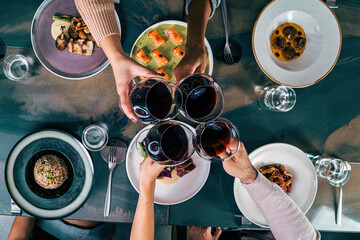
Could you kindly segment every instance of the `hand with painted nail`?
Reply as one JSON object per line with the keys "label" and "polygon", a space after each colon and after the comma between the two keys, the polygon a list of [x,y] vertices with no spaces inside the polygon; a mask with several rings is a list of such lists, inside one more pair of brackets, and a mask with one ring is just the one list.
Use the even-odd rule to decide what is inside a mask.
{"label": "hand with painted nail", "polygon": [[137,115],[133,112],[129,94],[130,90],[130,84],[133,78],[138,76],[151,77],[159,77],[156,73],[139,64],[135,61],[124,54],[121,44],[120,37],[119,35],[108,35],[101,40],[100,44],[111,64],[113,71],[115,79],[117,91],[120,97],[120,101],[121,107],[126,116],[134,122],[138,121],[137,120]]}
{"label": "hand with painted nail", "polygon": [[211,234],[211,227],[204,227],[192,226],[188,226],[187,229],[187,240],[218,240],[220,236],[222,231],[221,230],[218,226],[213,234]]}

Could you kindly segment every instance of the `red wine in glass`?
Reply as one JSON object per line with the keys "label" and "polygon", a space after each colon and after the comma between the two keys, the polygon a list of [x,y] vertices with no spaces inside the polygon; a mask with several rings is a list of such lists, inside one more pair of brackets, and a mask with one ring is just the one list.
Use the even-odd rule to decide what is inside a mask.
{"label": "red wine in glass", "polygon": [[178,98],[180,93],[172,94],[172,90],[177,87],[174,85],[172,89],[167,83],[154,79],[148,79],[148,80],[139,82],[133,89],[131,93],[131,100],[133,107],[135,113],[143,123],[153,123],[161,121],[171,117],[176,116],[177,112],[176,113],[174,107],[177,101],[181,102],[181,98],[179,101]]}
{"label": "red wine in glass", "polygon": [[155,161],[166,163],[170,165],[177,165],[182,163],[191,157],[194,151],[193,142],[194,137],[194,133],[188,128],[181,124],[175,124],[172,122],[164,122],[166,123],[157,124],[152,127],[143,141],[143,146],[146,151],[151,158]]}
{"label": "red wine in glass", "polygon": [[193,74],[186,78],[181,81],[179,85],[180,90],[183,96],[183,106],[181,109],[181,111],[185,117],[196,122],[205,122],[210,121],[214,119],[219,116],[222,112],[224,103],[223,96],[222,92],[219,86],[214,79],[210,76],[203,74]]}
{"label": "red wine in glass", "polygon": [[198,153],[202,158],[210,160],[223,160],[228,158],[232,156],[236,153],[240,146],[240,139],[238,131],[232,123],[226,119],[222,118],[217,118],[215,121],[206,123],[201,123],[197,126],[196,131],[196,142],[195,146]]}
{"label": "red wine in glass", "polygon": [[203,132],[200,139],[202,146],[202,147],[207,154],[212,157],[222,155],[220,154],[224,153],[229,145],[231,138],[230,130],[226,124],[221,122],[217,122],[208,126]]}

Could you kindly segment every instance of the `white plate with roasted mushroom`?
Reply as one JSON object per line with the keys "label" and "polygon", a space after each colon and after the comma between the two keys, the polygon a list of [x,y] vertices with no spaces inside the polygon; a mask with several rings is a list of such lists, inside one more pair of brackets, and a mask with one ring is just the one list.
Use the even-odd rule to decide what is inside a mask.
{"label": "white plate with roasted mushroom", "polygon": [[[317,191],[317,176],[315,170],[311,161],[303,151],[296,147],[285,143],[274,143],[260,147],[249,154],[250,160],[254,167],[264,174],[264,176],[276,184],[278,184],[298,206],[305,213],[309,210],[315,198]],[[234,194],[237,205],[243,215],[255,224],[264,227],[268,227],[268,226],[261,212],[247,191],[241,184],[239,179],[235,178],[234,185]]]}
{"label": "white plate with roasted mushroom", "polygon": [[254,26],[252,37],[252,43],[254,55],[259,66],[264,73],[272,80],[280,84],[287,85],[293,87],[306,87],[312,85],[321,80],[330,73],[336,63],[340,53],[342,39],[340,25],[335,15],[323,1],[315,0],[272,0],[263,10],[260,14]]}
{"label": "white plate with roasted mushroom", "polygon": [[[155,203],[163,205],[174,205],[188,200],[199,192],[206,182],[210,171],[210,161],[204,160],[195,152],[189,161],[175,167],[166,167],[162,173],[157,177],[154,198]],[[139,135],[144,133],[144,131],[148,130],[154,125],[148,125],[141,131],[136,134],[130,144],[126,156],[126,168],[128,177],[132,185],[136,191],[139,191],[139,167],[144,158],[143,154],[147,153],[136,148],[139,146]],[[191,130],[196,131],[191,126],[187,125]]]}
{"label": "white plate with roasted mushroom", "polygon": [[[31,40],[34,51],[41,64],[52,73],[60,77],[72,80],[77,80],[91,77],[105,69],[109,62],[103,50],[97,46],[88,28],[78,12],[73,0],[45,0],[40,6],[34,16],[31,29]],[[120,21],[115,11],[115,15],[120,30]]]}

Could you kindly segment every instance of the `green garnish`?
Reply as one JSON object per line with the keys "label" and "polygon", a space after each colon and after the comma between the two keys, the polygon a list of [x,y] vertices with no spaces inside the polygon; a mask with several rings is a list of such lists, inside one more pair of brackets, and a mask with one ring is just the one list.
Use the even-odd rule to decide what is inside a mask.
{"label": "green garnish", "polygon": [[145,159],[147,156],[147,152],[144,150],[142,145],[141,142],[138,142],[140,149],[141,154]]}
{"label": "green garnish", "polygon": [[43,168],[41,168],[40,171],[43,171]]}
{"label": "green garnish", "polygon": [[53,20],[55,21],[56,20],[68,22],[71,22],[71,18],[68,16],[63,15],[65,16],[61,16],[53,15]]}
{"label": "green garnish", "polygon": [[59,178],[57,177],[57,176],[53,178],[55,179]]}
{"label": "green garnish", "polygon": [[42,162],[41,163],[41,164],[45,164],[45,161],[44,161]]}

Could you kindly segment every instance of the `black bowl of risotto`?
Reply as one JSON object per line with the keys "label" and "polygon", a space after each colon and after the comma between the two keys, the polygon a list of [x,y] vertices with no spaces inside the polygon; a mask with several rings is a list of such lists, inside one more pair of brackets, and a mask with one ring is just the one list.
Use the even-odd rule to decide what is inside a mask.
{"label": "black bowl of risotto", "polygon": [[5,171],[5,177],[8,190],[13,200],[25,211],[31,215],[41,218],[50,219],[54,219],[66,217],[80,208],[85,202],[90,194],[93,184],[94,170],[92,161],[90,155],[81,143],[75,138],[69,134],[58,130],[45,130],[27,136],[18,142],[11,152],[7,160]]}

